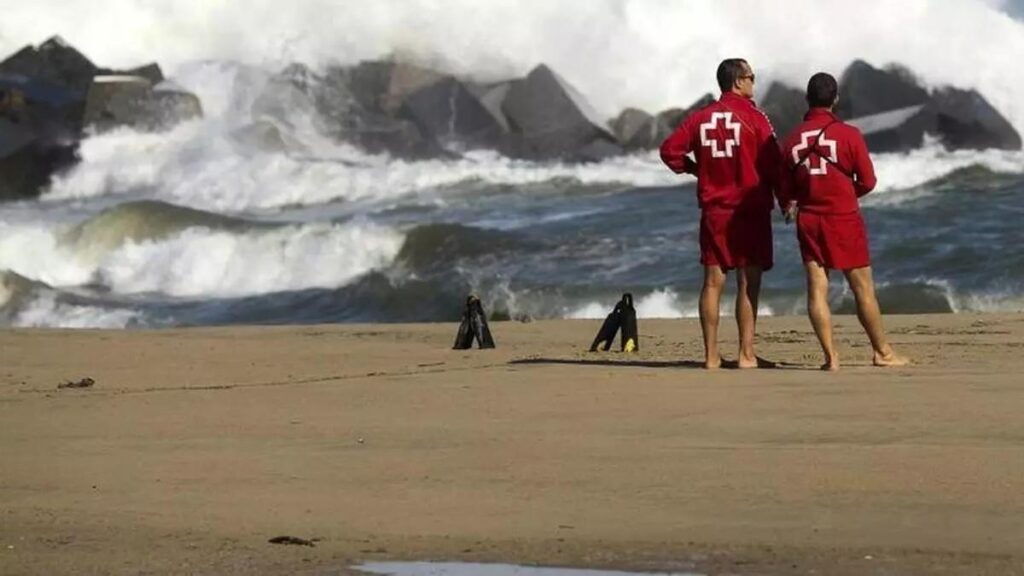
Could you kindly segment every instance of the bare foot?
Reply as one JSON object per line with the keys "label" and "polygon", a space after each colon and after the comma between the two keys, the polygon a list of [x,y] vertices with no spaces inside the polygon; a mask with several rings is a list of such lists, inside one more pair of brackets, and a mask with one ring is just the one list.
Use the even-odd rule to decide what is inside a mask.
{"label": "bare foot", "polygon": [[710,370],[716,370],[720,368],[722,364],[722,360],[720,356],[713,358],[707,358],[704,364],[704,368]]}
{"label": "bare foot", "polygon": [[834,354],[825,354],[825,363],[821,365],[820,369],[823,371],[830,371],[835,372],[840,370],[840,365],[838,356]]}
{"label": "bare foot", "polygon": [[875,353],[873,359],[873,365],[880,367],[896,367],[909,365],[911,363],[908,358],[897,354],[890,350],[888,354]]}

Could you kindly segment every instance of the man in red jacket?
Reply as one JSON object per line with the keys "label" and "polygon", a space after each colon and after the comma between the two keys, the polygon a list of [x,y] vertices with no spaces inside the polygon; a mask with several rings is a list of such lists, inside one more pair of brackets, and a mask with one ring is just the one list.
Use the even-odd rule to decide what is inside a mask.
{"label": "man in red jacket", "polygon": [[765,115],[753,102],[755,74],[744,59],[727,59],[718,66],[717,78],[722,94],[719,100],[691,114],[661,145],[661,157],[665,164],[676,173],[689,173],[697,176],[697,199],[702,212],[700,227],[700,247],[704,276],[699,309],[705,347],[705,368],[714,369],[722,365],[717,343],[720,300],[728,270],[737,269],[736,316],[739,334],[738,367],[747,368],[770,365],[755,356],[754,339],[762,272],[773,266],[771,215],[781,158],[773,128]]}
{"label": "man in red jacket", "polygon": [[842,270],[854,294],[858,317],[872,344],[874,364],[880,366],[898,366],[907,364],[909,360],[896,354],[887,341],[875,292],[865,227],[857,199],[871,192],[877,181],[864,139],[858,129],[839,120],[831,111],[839,98],[836,79],[827,73],[817,73],[809,79],[806,97],[810,109],[801,124],[785,139],[783,147],[785,165],[782,169],[782,188],[780,197],[789,221],[796,212],[798,238],[807,276],[809,316],[825,356],[824,370],[838,370],[840,365],[833,341],[827,295],[830,269]]}

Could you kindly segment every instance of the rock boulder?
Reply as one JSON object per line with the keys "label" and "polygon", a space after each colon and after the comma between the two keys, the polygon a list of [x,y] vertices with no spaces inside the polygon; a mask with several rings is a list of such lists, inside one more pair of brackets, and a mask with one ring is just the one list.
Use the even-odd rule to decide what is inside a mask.
{"label": "rock boulder", "polygon": [[977,92],[947,87],[934,91],[924,103],[851,119],[849,123],[860,129],[870,150],[874,152],[898,152],[912,150],[921,146],[927,135],[937,138],[947,149],[988,149],[1020,150],[1022,146],[1021,137],[1010,123]]}
{"label": "rock boulder", "polygon": [[889,152],[908,151],[920,147],[923,143],[925,133],[934,129],[934,124],[929,116],[921,113],[925,105],[916,105],[895,110],[852,119],[847,122],[858,128],[864,137],[869,150],[873,152]]}
{"label": "rock boulder", "polygon": [[930,95],[917,81],[908,69],[897,66],[891,66],[887,69],[877,69],[862,60],[855,60],[844,72],[839,81],[839,102],[835,112],[842,118],[847,119],[876,114],[922,104],[928,101]]}
{"label": "rock boulder", "polygon": [[141,76],[110,75],[95,77],[88,93],[83,120],[84,125],[101,131],[120,126],[149,130],[164,130],[182,121],[202,116],[202,109],[199,98],[173,83],[166,80],[154,87],[149,79]]}
{"label": "rock boulder", "polygon": [[[516,157],[539,160],[546,159],[573,159],[577,153],[595,141],[604,141],[603,145],[597,147],[610,153],[614,150],[621,151],[612,135],[603,127],[604,123],[575,89],[548,67],[542,64],[535,68],[523,79],[513,82],[501,108],[514,135],[507,152]],[[594,155],[587,153],[588,158]]]}
{"label": "rock boulder", "polygon": [[76,158],[78,132],[77,117],[79,102],[75,93],[66,88],[30,78],[0,74],[0,201],[35,197],[54,173],[72,165]]}
{"label": "rock boulder", "polygon": [[393,61],[365,61],[346,71],[348,77],[346,82],[351,92],[363,107],[370,112],[392,115],[396,114],[408,95],[445,79],[444,73],[408,63]]}
{"label": "rock boulder", "polygon": [[805,97],[805,91],[786,86],[778,82],[772,82],[759,105],[771,122],[779,139],[785,138],[802,120],[808,109]]}
{"label": "rock boulder", "polygon": [[935,91],[924,108],[923,112],[934,116],[935,131],[949,149],[981,149],[992,148],[1008,150],[1020,150],[1022,146],[1021,136],[1009,122],[983,97],[976,90],[963,90],[947,87]]}
{"label": "rock boulder", "polygon": [[54,174],[72,165],[76,161],[77,145],[86,123],[102,128],[124,125],[152,128],[165,128],[182,119],[201,114],[198,98],[176,86],[165,84],[159,65],[151,64],[135,69],[133,74],[115,73],[97,66],[81,53],[58,37],[52,37],[38,46],[27,46],[0,62],[0,199],[28,198],[38,195]]}
{"label": "rock boulder", "polygon": [[644,150],[658,148],[671,131],[664,119],[635,108],[628,108],[611,122],[611,128],[621,146],[627,150]]}
{"label": "rock boulder", "polygon": [[413,122],[424,135],[447,149],[487,148],[498,149],[505,131],[492,114],[463,83],[450,75],[410,94],[403,100],[398,115]]}
{"label": "rock boulder", "polygon": [[18,75],[43,81],[69,89],[83,99],[91,84],[94,76],[101,70],[81,53],[56,35],[36,47],[27,46],[0,62],[0,73]]}
{"label": "rock boulder", "polygon": [[706,93],[688,107],[686,108],[671,108],[661,112],[656,116],[660,119],[667,125],[670,131],[674,131],[683,121],[688,116],[694,112],[716,101],[715,97],[710,93]]}

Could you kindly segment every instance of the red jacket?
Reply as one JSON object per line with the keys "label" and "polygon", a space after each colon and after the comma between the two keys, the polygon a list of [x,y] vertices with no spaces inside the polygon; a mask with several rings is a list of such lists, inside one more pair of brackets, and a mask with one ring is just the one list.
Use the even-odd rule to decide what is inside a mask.
{"label": "red jacket", "polygon": [[[719,100],[691,114],[661,145],[661,159],[674,172],[695,174],[698,179],[697,194],[700,208],[749,209],[771,210],[773,206],[772,192],[776,191],[781,160],[780,152],[773,129],[767,117],[751,100],[732,93],[723,93]],[[696,159],[695,163],[685,155],[692,152]]]}
{"label": "red jacket", "polygon": [[803,122],[785,139],[783,147],[784,163],[781,186],[780,203],[784,206],[789,200],[795,200],[801,208],[816,213],[839,214],[856,212],[859,208],[857,199],[869,193],[876,185],[875,172],[864,139],[858,129],[842,122],[826,108],[814,108],[807,113]]}

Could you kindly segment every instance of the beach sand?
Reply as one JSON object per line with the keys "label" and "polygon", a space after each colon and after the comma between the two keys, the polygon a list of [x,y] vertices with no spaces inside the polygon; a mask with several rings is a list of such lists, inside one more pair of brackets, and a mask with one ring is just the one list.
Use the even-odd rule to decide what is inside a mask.
{"label": "beach sand", "polygon": [[[344,574],[353,563],[370,560],[448,560],[739,574],[1024,574],[1024,315],[888,316],[891,341],[918,364],[902,369],[870,368],[870,350],[854,316],[835,317],[844,370],[836,375],[819,372],[820,354],[806,317],[763,318],[759,326],[759,354],[787,364],[783,369],[709,372],[694,367],[702,354],[696,320],[640,320],[640,353],[586,353],[600,321],[493,322],[497,350],[451,351],[455,324],[244,327],[134,331],[7,330],[0,332],[0,574]],[[315,547],[274,545],[266,541],[281,534],[316,540]],[[87,377],[96,380],[91,389],[58,389],[58,384]],[[724,318],[725,350],[734,357],[735,326]]]}

